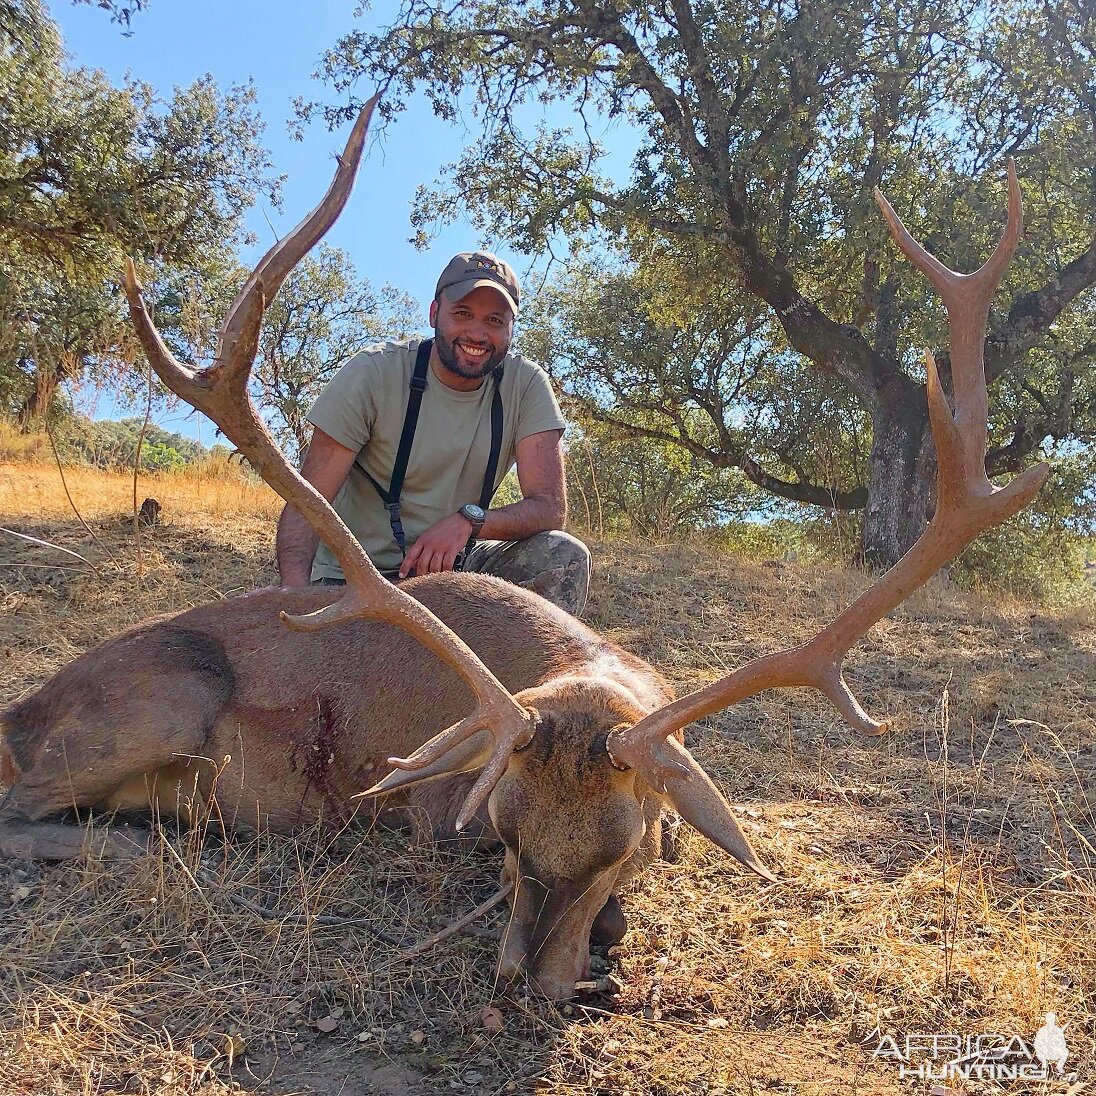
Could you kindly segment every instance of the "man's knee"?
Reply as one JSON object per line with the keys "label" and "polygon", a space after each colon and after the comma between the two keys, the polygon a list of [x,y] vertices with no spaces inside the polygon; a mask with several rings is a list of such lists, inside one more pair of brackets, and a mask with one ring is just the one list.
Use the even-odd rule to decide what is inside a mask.
{"label": "man's knee", "polygon": [[519,541],[481,545],[480,559],[471,559],[469,569],[497,576],[539,594],[573,615],[579,615],[585,606],[590,582],[591,560],[589,549],[581,540],[563,531],[547,531]]}

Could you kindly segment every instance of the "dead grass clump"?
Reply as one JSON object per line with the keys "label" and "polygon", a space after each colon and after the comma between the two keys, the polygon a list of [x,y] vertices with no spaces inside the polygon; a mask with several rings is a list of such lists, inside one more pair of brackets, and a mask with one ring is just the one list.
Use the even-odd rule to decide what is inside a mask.
{"label": "dead grass clump", "polygon": [[13,420],[6,416],[0,416],[0,463],[15,462],[31,463],[53,459],[48,437],[45,433],[25,433],[18,428]]}
{"label": "dead grass clump", "polygon": [[[123,873],[97,860],[93,850],[84,864],[14,869],[14,906],[0,926],[0,951],[11,960],[2,985],[17,989],[18,1024],[7,1033],[8,1059],[29,1075],[56,1078],[58,1091],[70,1092],[85,1075],[123,1087],[125,1075],[164,1080],[164,1092],[218,1092],[233,1080],[249,1086],[280,1067],[336,1043],[352,1058],[366,1056],[371,1071],[379,1059],[408,1056],[415,1061],[409,1072],[453,1073],[437,1056],[481,1027],[481,1001],[492,996],[490,945],[467,938],[424,960],[412,961],[372,937],[369,924],[401,940],[427,936],[460,905],[475,906],[491,885],[477,859],[412,848],[398,834],[337,837],[318,831],[291,841],[267,838],[223,844],[191,834],[174,839],[161,833],[150,854]],[[273,911],[265,919],[239,906],[240,895]],[[315,917],[345,916],[346,925],[319,925]],[[494,1060],[486,1046],[485,1066]]]}
{"label": "dead grass clump", "polygon": [[[624,989],[555,1010],[495,981],[496,944],[478,935],[455,937],[412,961],[372,935],[367,922],[399,941],[421,939],[485,898],[497,881],[497,858],[412,845],[402,833],[312,832],[294,840],[159,834],[149,855],[123,867],[101,863],[0,865],[0,1017],[0,1093],[388,1092],[713,1094],[928,1093],[874,1053],[881,1038],[927,1033],[1031,1038],[1050,1010],[1066,1025],[1071,1069],[1090,1079],[1094,1057],[1096,878],[1096,630],[1090,608],[1061,609],[962,592],[939,580],[878,627],[849,661],[855,691],[894,728],[878,740],[856,737],[813,693],[763,695],[690,729],[690,741],[782,883],[755,881],[694,833],[681,832],[677,860],[654,865],[624,898],[631,931],[594,972],[611,967]],[[272,582],[272,514],[233,505],[215,514],[209,495],[167,506],[169,524],[146,531],[137,557],[126,501],[87,507],[93,539],[49,492],[17,477],[3,497],[1,523],[79,551],[98,565],[98,575],[42,546],[4,543],[0,563],[2,702],[20,698],[75,653],[139,619]],[[598,544],[589,620],[664,670],[682,690],[710,681],[748,658],[802,639],[860,591],[866,578],[851,571],[706,553],[695,547]],[[1018,1090],[986,1080],[952,1088],[978,1094]],[[267,920],[241,907],[239,898],[277,912]],[[319,924],[316,915],[349,917],[344,925]]]}

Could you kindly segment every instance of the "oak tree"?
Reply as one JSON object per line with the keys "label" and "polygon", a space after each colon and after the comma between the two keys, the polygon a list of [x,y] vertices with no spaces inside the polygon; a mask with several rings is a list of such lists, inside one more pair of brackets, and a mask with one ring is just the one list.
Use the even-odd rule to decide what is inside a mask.
{"label": "oak tree", "polygon": [[262,129],[251,87],[220,90],[209,76],[176,91],[169,102],[160,102],[150,86],[133,80],[115,88],[101,71],[68,67],[59,33],[38,0],[6,0],[0,27],[0,297],[0,313],[9,325],[0,346],[0,390],[7,408],[25,421],[45,412],[58,385],[90,371],[114,374],[116,366],[133,365],[133,344],[119,285],[125,255],[135,256],[149,280],[175,269],[198,274],[242,240],[242,215],[261,192],[276,200],[278,184],[259,139]]}

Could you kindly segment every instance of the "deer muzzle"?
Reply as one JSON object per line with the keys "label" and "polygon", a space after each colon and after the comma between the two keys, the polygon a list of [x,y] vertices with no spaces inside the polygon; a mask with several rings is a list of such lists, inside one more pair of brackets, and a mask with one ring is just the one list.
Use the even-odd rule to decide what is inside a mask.
{"label": "deer muzzle", "polygon": [[615,873],[607,872],[586,886],[568,881],[550,887],[529,876],[521,877],[511,896],[511,919],[503,935],[500,968],[501,977],[511,979],[527,978],[535,989],[551,1000],[562,1001],[574,997],[576,982],[588,977],[591,930],[595,919],[610,897]]}

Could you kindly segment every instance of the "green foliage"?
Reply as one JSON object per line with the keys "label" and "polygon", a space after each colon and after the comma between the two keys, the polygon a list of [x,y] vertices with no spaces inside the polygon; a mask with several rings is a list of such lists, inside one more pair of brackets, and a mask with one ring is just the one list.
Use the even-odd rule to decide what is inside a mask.
{"label": "green foliage", "polygon": [[[61,436],[65,456],[81,463],[106,470],[121,471],[133,469],[143,424],[143,419],[103,420],[93,422],[82,418],[72,419]],[[179,434],[167,431],[153,423],[148,423],[141,441],[141,469],[150,472],[176,471],[207,456],[208,451],[198,443]]]}
{"label": "green foliage", "polygon": [[672,444],[654,439],[631,436],[591,419],[580,429],[568,433],[568,489],[573,522],[600,536],[623,532],[657,540],[722,526],[750,514],[759,519],[766,510],[764,498],[734,470],[717,469]]}
{"label": "green foliage", "polygon": [[[387,31],[348,33],[325,58],[324,71],[336,88],[384,86],[381,114],[391,119],[410,95],[425,95],[444,119],[471,113],[473,143],[417,201],[419,230],[459,213],[470,215],[487,239],[503,239],[528,252],[571,253],[577,260],[549,293],[544,356],[591,416],[655,432],[716,467],[735,466],[768,491],[821,505],[866,506],[866,522],[898,522],[865,535],[864,551],[895,559],[921,530],[932,464],[919,347],[944,342],[944,321],[930,286],[890,245],[871,193],[881,184],[914,234],[950,265],[967,271],[980,265],[996,238],[1004,207],[1003,160],[1017,157],[1027,205],[1027,230],[991,318],[986,362],[993,387],[989,465],[992,474],[1018,470],[1042,453],[1068,453],[1096,430],[1096,9],[1081,0],[905,0],[874,7],[841,0],[729,6],[694,0],[660,8],[631,0],[602,6],[559,0],[459,0],[440,15],[430,0],[414,0]],[[609,124],[629,125],[639,144],[628,178],[609,179],[597,133]],[[544,106],[573,105],[574,126],[546,125]],[[871,506],[870,492],[896,490],[903,505]],[[893,475],[879,465],[884,451],[903,457]],[[950,361],[945,350],[937,355],[948,381]],[[341,120],[355,105],[327,111]]]}
{"label": "green foliage", "polygon": [[262,191],[276,198],[277,184],[258,138],[262,128],[251,87],[233,88],[223,94],[208,77],[176,92],[171,102],[159,102],[150,86],[132,80],[115,89],[101,72],[66,66],[60,36],[38,0],[9,0],[0,30],[0,356],[0,389],[5,407],[27,421],[47,408],[59,384],[84,378],[103,384],[131,377],[138,357],[118,284],[126,255],[136,257],[155,304],[159,280],[181,269],[198,278],[240,238],[242,214]]}
{"label": "green foliage", "polygon": [[1048,600],[1092,595],[1085,579],[1085,568],[1096,527],[1096,454],[1086,452],[1058,459],[1036,505],[1024,511],[1005,524],[982,535],[958,558],[951,573],[964,584],[1004,589],[1023,596]]}
{"label": "green foliage", "polygon": [[[579,261],[541,290],[523,314],[522,345],[549,370],[584,419],[598,422],[627,437],[652,439],[659,449],[678,447],[681,459],[728,483],[746,479],[768,494],[836,508],[863,507],[870,425],[853,397],[828,378],[811,378],[794,355],[789,355],[772,323],[760,310],[711,309],[709,299],[734,292],[732,286],[717,287],[723,273],[712,265],[701,271],[705,257],[695,248],[682,247],[677,254],[664,245],[639,265]],[[813,489],[810,483],[821,480],[827,486]]]}
{"label": "green foliage", "polygon": [[812,545],[805,541],[801,524],[784,520],[761,522],[738,519],[718,527],[701,531],[692,537],[708,550],[728,554],[734,554],[757,560],[794,560],[814,558],[817,554]]}

